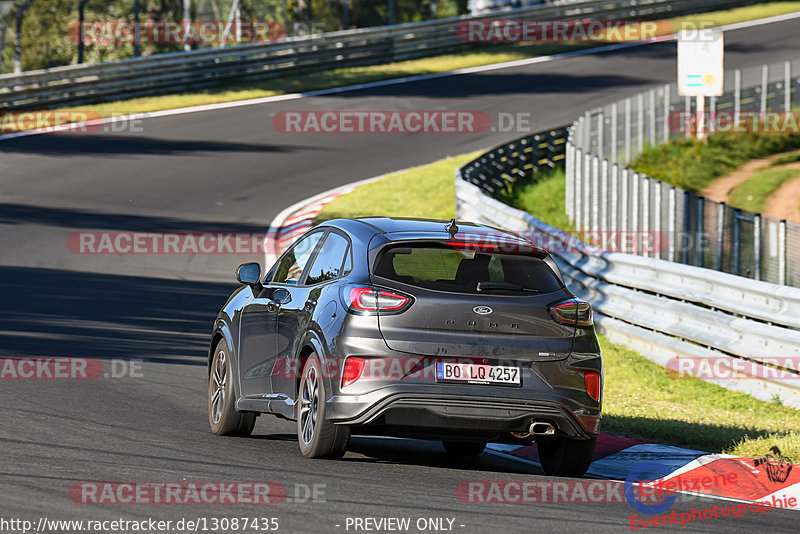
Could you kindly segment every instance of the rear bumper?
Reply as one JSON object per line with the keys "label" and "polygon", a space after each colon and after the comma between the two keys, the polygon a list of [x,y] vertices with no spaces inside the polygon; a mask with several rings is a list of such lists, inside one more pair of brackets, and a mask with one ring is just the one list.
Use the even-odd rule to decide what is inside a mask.
{"label": "rear bumper", "polygon": [[564,405],[552,400],[465,396],[440,394],[394,393],[375,401],[363,397],[335,396],[327,401],[327,418],[335,423],[359,426],[392,427],[407,429],[417,428],[422,431],[441,430],[490,434],[513,432],[526,432],[532,421],[545,421],[555,425],[558,435],[587,440],[598,433],[600,417],[599,411],[576,410],[578,415]]}

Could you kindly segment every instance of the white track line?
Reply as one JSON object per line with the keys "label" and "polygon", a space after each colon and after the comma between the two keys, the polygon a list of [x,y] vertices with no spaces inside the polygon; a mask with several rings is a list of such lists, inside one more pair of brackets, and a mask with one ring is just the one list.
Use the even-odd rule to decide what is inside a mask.
{"label": "white track line", "polygon": [[[480,66],[435,73],[397,78],[335,88],[318,90],[212,104],[133,114],[89,121],[82,123],[73,123],[54,127],[0,135],[0,141],[48,133],[56,133],[87,126],[103,125],[115,121],[124,121],[173,116],[201,112],[219,110],[299,99],[309,97],[330,95],[345,92],[429,80],[458,75],[472,74],[549,62],[560,59],[602,53],[651,44],[675,40],[677,36],[673,34],[642,41],[627,43],[620,43],[583,50]],[[712,29],[724,31],[731,31],[770,24],[800,18],[800,11],[787,14],[722,26]]]}

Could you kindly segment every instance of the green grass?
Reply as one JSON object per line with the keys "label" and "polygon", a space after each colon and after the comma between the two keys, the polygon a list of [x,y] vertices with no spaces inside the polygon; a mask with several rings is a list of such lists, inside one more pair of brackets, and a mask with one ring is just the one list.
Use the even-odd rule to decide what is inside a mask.
{"label": "green grass", "polygon": [[633,170],[690,191],[698,192],[715,180],[729,174],[749,161],[756,158],[762,158],[800,148],[800,133],[783,134],[749,133],[726,133],[710,134],[706,142],[693,139],[678,139],[662,145],[647,148],[630,166]]}
{"label": "green grass", "polygon": [[528,212],[544,222],[563,230],[573,232],[575,228],[568,218],[564,210],[566,179],[564,168],[559,168],[538,175],[535,181],[516,184],[512,187],[496,195],[498,199],[518,209]]}
{"label": "green grass", "polygon": [[772,168],[758,173],[736,186],[729,196],[727,202],[730,206],[761,214],[764,209],[767,199],[783,184],[799,176],[800,170],[784,168]]}
{"label": "green grass", "polygon": [[770,165],[773,167],[777,167],[791,164],[800,162],[800,152],[794,152],[778,158],[772,161]]}
{"label": "green grass", "polygon": [[[732,391],[693,378],[675,379],[665,369],[631,350],[612,343],[604,336],[600,336],[605,368],[604,416],[602,430],[640,439],[712,452],[722,452],[756,458],[765,454],[776,444],[786,456],[800,459],[800,411],[775,403],[762,402],[742,393]],[[381,180],[366,185],[327,204],[315,222],[340,217],[383,215],[448,219],[454,214],[454,169],[477,157],[476,153],[459,156],[392,174]],[[538,219],[569,230],[564,213],[564,172],[556,170],[497,195],[534,214]]]}
{"label": "green grass", "polygon": [[[388,64],[340,69],[302,75],[294,75],[262,81],[231,82],[212,88],[169,95],[123,100],[111,103],[68,108],[120,114],[151,111],[264,97],[293,92],[299,92],[444,71],[554,54],[594,46],[590,44],[538,43],[524,43],[519,45],[494,44],[465,47],[461,52]],[[800,1],[772,2],[726,10],[678,17],[668,20],[677,31],[683,24],[712,22],[716,26],[800,11]]]}
{"label": "green grass", "polygon": [[479,152],[444,159],[431,164],[416,167],[388,175],[381,180],[363,185],[350,194],[342,196],[325,206],[315,219],[314,224],[335,218],[377,215],[399,217],[408,216],[438,219],[449,219],[455,215],[455,193],[454,188],[455,170],[477,157]]}

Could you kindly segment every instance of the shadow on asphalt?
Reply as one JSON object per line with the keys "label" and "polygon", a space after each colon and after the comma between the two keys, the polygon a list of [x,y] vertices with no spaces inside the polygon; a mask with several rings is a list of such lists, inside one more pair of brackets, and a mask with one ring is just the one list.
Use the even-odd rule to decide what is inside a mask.
{"label": "shadow on asphalt", "polygon": [[217,141],[191,140],[174,140],[150,137],[135,133],[123,135],[108,135],[99,133],[74,133],[37,135],[4,141],[0,145],[0,153],[28,153],[36,155],[78,156],[89,155],[118,155],[122,156],[147,155],[199,155],[203,153],[269,153],[320,150],[317,146],[288,146],[269,144],[257,144]]}
{"label": "shadow on asphalt", "polygon": [[267,224],[252,224],[236,222],[227,223],[223,222],[190,221],[174,218],[105,213],[63,208],[14,204],[0,204],[0,224],[38,224],[58,227],[113,231],[128,230],[138,232],[208,232],[214,234],[223,232],[240,233],[264,233],[268,231]]}
{"label": "shadow on asphalt", "polygon": [[35,357],[88,357],[101,359],[126,358],[205,366],[213,321],[235,286],[224,284],[66,271],[51,269],[13,267],[0,267],[0,325],[0,345],[4,356]]}

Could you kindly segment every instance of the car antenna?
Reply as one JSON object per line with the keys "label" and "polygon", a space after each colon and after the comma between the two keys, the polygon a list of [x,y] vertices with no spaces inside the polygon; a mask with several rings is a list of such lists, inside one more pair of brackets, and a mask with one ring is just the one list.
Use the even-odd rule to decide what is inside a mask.
{"label": "car antenna", "polygon": [[455,218],[451,218],[450,222],[445,226],[445,230],[449,233],[451,238],[455,237],[459,230],[459,228],[456,224],[456,220]]}

